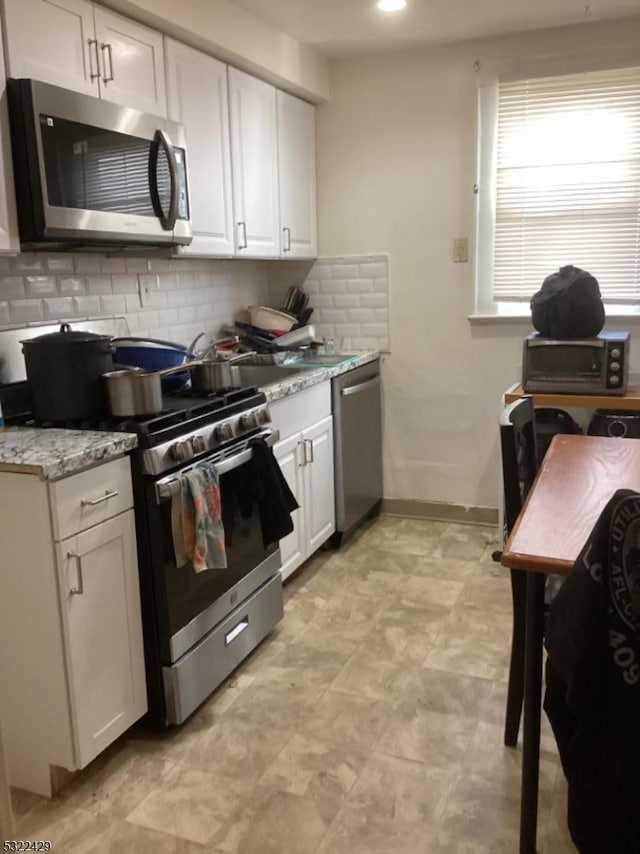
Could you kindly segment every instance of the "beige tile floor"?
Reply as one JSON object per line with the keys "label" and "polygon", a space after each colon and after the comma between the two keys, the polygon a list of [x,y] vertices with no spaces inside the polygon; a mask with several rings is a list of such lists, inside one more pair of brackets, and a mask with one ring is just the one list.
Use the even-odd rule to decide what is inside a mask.
{"label": "beige tile floor", "polygon": [[[51,802],[16,790],[14,800],[19,839],[51,839],[55,852],[165,854],[212,852],[216,854],[512,854],[517,851],[521,751],[503,747],[502,736],[510,630],[510,595],[507,573],[491,561],[497,531],[489,528],[381,517],[338,552],[321,552],[285,585],[285,617],[270,637],[183,727],[158,735],[137,726],[102,755]],[[549,726],[545,726],[541,759],[539,853],[575,853],[564,824],[566,791]]]}

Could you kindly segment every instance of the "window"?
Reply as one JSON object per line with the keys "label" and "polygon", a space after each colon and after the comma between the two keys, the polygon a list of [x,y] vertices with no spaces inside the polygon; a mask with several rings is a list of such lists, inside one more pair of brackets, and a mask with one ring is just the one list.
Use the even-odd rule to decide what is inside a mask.
{"label": "window", "polygon": [[567,263],[582,267],[598,279],[605,303],[640,304],[640,68],[595,72],[499,83],[496,90],[480,93],[481,153],[478,222],[478,310],[487,313],[509,313],[509,303],[526,307],[546,276]]}

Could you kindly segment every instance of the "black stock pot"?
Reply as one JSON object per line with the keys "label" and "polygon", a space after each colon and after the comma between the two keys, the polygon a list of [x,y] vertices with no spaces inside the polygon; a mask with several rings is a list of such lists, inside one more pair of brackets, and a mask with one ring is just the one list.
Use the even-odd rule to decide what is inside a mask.
{"label": "black stock pot", "polygon": [[104,385],[102,375],[114,369],[112,337],[84,331],[73,331],[69,324],[62,324],[58,332],[43,335],[21,341],[24,357],[34,417],[41,421],[59,423],[103,417],[108,411]]}

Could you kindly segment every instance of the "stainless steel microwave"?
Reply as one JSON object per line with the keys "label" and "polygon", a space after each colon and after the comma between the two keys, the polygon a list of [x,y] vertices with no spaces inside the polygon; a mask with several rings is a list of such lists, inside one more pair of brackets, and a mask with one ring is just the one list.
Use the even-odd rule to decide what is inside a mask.
{"label": "stainless steel microwave", "polygon": [[581,339],[554,339],[542,337],[537,333],[531,333],[524,341],[522,379],[523,390],[527,392],[581,394],[622,395],[626,393],[629,365],[629,332],[611,332],[601,332],[595,338]]}
{"label": "stainless steel microwave", "polygon": [[189,211],[186,143],[183,125],[129,108],[30,79],[9,79],[7,89],[20,239],[23,248],[69,248],[149,245],[188,244],[192,238]]}

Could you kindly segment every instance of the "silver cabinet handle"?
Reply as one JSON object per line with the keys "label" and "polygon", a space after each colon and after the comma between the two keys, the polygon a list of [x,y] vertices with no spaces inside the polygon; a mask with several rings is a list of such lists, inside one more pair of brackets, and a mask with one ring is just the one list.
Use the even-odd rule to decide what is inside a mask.
{"label": "silver cabinet handle", "polygon": [[308,461],[307,458],[306,448],[306,444],[304,441],[300,441],[297,446],[299,449],[301,445],[302,446],[303,452],[303,461],[298,463],[298,467],[302,467],[306,465]]}
{"label": "silver cabinet handle", "polygon": [[[89,55],[90,77],[91,81],[100,78],[101,74],[100,67],[100,59],[97,39],[88,39],[89,51]],[[92,47],[95,52],[95,58],[96,70],[93,69],[92,54]]]}
{"label": "silver cabinet handle", "polygon": [[[103,53],[103,62],[105,73],[103,76],[103,82],[106,84],[114,80],[114,74],[112,50],[112,45],[109,43],[101,43],[100,48]],[[106,76],[106,70],[105,51],[108,55],[109,61],[109,77]]]}
{"label": "silver cabinet handle", "polygon": [[283,248],[283,252],[291,252],[291,229],[288,227],[284,227],[283,232],[287,239],[284,247]]}
{"label": "silver cabinet handle", "polygon": [[80,503],[82,507],[91,506],[95,506],[111,499],[118,496],[118,490],[107,490],[104,495],[98,498],[94,499],[82,499]]}
{"label": "silver cabinet handle", "polygon": [[[314,463],[314,454],[313,441],[309,439],[304,440],[305,450],[305,463]],[[307,448],[310,451],[307,455]]]}
{"label": "silver cabinet handle", "polygon": [[237,223],[238,228],[242,228],[243,238],[242,243],[238,242],[238,249],[246,249],[248,245],[247,241],[247,237],[246,222],[242,221]]}
{"label": "silver cabinet handle", "polygon": [[249,619],[247,615],[229,632],[225,636],[225,646],[227,646],[241,634],[249,627]]}
{"label": "silver cabinet handle", "polygon": [[77,566],[77,572],[78,586],[70,589],[70,595],[83,595],[84,591],[82,568],[82,559],[81,555],[75,552],[67,552],[67,560],[75,559]]}

